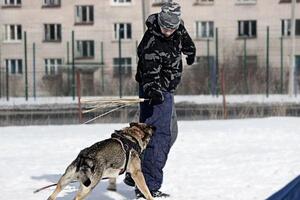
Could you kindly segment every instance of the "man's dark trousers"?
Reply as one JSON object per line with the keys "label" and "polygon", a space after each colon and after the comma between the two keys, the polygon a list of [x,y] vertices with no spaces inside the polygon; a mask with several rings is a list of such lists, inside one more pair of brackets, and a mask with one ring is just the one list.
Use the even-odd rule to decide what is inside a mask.
{"label": "man's dark trousers", "polygon": [[[152,191],[159,190],[162,184],[163,180],[163,169],[166,163],[168,156],[169,151],[172,145],[175,141],[177,136],[177,122],[176,115],[174,107],[174,97],[173,93],[167,92],[163,92],[164,100],[162,104],[154,105],[149,105],[149,101],[140,104],[140,122],[141,122],[153,125],[156,127],[156,131],[151,139],[151,140],[143,154],[142,165],[142,169],[148,188]],[[140,98],[146,98],[142,90],[140,88]]]}

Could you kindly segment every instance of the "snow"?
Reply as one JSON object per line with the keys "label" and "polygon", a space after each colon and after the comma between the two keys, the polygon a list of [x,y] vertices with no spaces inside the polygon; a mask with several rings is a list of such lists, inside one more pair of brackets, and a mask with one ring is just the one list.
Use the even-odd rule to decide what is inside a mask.
{"label": "snow", "polygon": [[[281,118],[265,118],[261,119],[206,121],[179,121],[179,137],[170,152],[168,163],[164,170],[165,176],[162,190],[172,195],[168,200],[191,200],[195,199],[218,200],[261,200],[268,197],[300,174],[300,159],[299,155],[300,149],[300,118]],[[98,124],[93,125],[36,126],[22,127],[0,127],[0,171],[1,199],[10,200],[24,199],[29,200],[37,200],[46,199],[50,195],[54,188],[49,188],[33,195],[35,189],[54,183],[59,179],[65,169],[82,149],[98,141],[110,137],[110,133],[127,125],[123,124]],[[118,193],[106,191],[107,181],[100,182],[87,199],[92,200],[96,199],[117,200],[134,199],[134,189],[126,186],[122,181],[124,177],[118,177]],[[58,200],[72,200],[75,195],[78,184],[70,184],[60,195]]]}
{"label": "snow", "polygon": [[[259,95],[226,95],[226,102],[230,104],[237,103],[277,103],[300,103],[300,95],[291,97],[288,95],[271,95],[267,97],[263,94]],[[6,100],[6,98],[0,98],[0,107],[7,108],[7,106],[31,105],[39,105],[60,104],[77,104],[78,99],[76,97],[73,101],[73,97],[38,97],[35,99],[31,97],[26,101],[24,97],[15,97],[9,99],[9,101]],[[186,102],[191,102],[199,104],[215,104],[222,103],[223,98],[221,95],[217,97],[209,95],[175,95],[175,103]],[[83,99],[116,98],[120,97],[116,96],[90,97],[82,97]],[[123,98],[138,98],[135,96],[126,96]]]}

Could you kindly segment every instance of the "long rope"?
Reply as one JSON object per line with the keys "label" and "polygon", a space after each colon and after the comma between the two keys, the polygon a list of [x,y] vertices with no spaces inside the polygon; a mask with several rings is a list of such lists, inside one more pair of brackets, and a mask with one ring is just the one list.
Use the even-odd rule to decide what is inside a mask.
{"label": "long rope", "polygon": [[118,107],[104,113],[89,120],[83,123],[84,124],[89,124],[89,123],[94,121],[99,118],[104,116],[115,111],[128,106],[133,104],[135,103],[130,103],[132,104],[129,104],[121,106]]}
{"label": "long rope", "polygon": [[[106,106],[108,106],[114,104],[114,106],[119,106],[115,108],[106,112],[91,119],[83,123],[84,124],[88,124],[94,121],[99,118],[111,113],[122,108],[132,105],[136,103],[145,102],[143,101],[147,101],[150,99],[145,99],[141,98],[139,99],[105,99],[91,100],[89,99],[83,100],[83,102],[92,104],[96,104],[98,105],[94,106],[87,110],[82,113],[86,113],[94,111],[98,109],[103,108],[100,102],[104,103],[105,104],[110,104]],[[121,105],[124,104],[126,105]]]}

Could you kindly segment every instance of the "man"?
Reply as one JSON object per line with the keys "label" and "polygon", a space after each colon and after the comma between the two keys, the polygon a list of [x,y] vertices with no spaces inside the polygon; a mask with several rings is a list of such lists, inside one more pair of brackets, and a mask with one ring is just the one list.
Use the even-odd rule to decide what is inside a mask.
{"label": "man", "polygon": [[[140,122],[147,123],[156,126],[156,131],[143,155],[142,168],[146,182],[153,197],[168,197],[169,195],[160,191],[163,180],[163,169],[166,163],[169,151],[176,139],[177,135],[177,121],[174,103],[174,93],[181,79],[182,73],[182,53],[187,55],[186,59],[188,66],[194,63],[196,50],[193,42],[186,30],[180,17],[181,13],[178,3],[170,2],[163,5],[160,13],[154,14],[149,16],[146,22],[147,30],[142,39],[138,47],[138,55],[139,59],[136,79],[140,86],[139,97],[150,100],[140,104]],[[130,174],[126,174],[125,183],[134,187],[134,181],[131,179]],[[137,198],[142,197],[141,192],[136,188]]]}

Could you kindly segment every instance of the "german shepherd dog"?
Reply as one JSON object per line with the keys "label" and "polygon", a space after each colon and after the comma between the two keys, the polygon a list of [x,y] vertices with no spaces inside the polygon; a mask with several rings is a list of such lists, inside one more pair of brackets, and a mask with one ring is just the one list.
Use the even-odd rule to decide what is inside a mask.
{"label": "german shepherd dog", "polygon": [[[82,150],[77,157],[68,167],[58,182],[55,190],[47,200],[55,200],[59,192],[61,192],[66,185],[73,181],[77,181],[80,182],[80,187],[76,195],[75,200],[81,200],[85,198],[100,181],[102,178],[109,178],[109,184],[108,189],[112,190],[116,190],[116,178],[122,170],[130,173],[138,188],[148,200],[154,200],[145,182],[145,180],[141,170],[141,166],[140,153],[134,148],[129,149],[129,156],[126,156],[126,151],[123,144],[121,140],[112,137],[108,139],[98,142],[91,146]],[[142,123],[136,123],[130,123],[130,127],[126,127],[116,132],[131,141],[139,147],[141,151],[145,149],[149,142],[152,135],[155,131],[155,127]]]}

